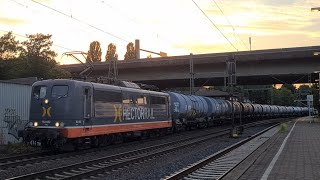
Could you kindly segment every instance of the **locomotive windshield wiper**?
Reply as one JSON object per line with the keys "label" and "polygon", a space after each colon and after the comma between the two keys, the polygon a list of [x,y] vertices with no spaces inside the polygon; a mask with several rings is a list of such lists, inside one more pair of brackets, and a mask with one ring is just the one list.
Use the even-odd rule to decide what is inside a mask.
{"label": "locomotive windshield wiper", "polygon": [[63,97],[67,97],[67,94],[60,96],[56,99],[61,99]]}

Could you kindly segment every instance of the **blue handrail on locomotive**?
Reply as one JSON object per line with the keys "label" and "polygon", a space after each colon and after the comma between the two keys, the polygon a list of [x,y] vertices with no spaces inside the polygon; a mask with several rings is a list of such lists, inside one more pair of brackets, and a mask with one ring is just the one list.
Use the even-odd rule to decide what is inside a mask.
{"label": "blue handrail on locomotive", "polygon": [[[122,136],[126,134],[141,133],[147,133],[155,130],[170,131],[194,126],[199,127],[207,126],[216,122],[222,121],[230,118],[232,110],[231,102],[227,100],[217,99],[193,95],[185,95],[174,92],[160,92],[95,83],[72,80],[65,80],[58,79],[54,80],[45,80],[34,83],[32,87],[32,96],[30,114],[30,121],[27,128],[19,134],[24,138],[24,142],[41,142],[41,146],[52,147],[60,147],[67,143],[80,144],[88,141],[94,144],[109,140],[117,135]],[[234,106],[235,117],[239,119],[240,113],[243,118],[249,119],[285,117],[294,116],[303,116],[308,114],[308,108],[304,107],[299,107],[268,105],[234,102]]]}

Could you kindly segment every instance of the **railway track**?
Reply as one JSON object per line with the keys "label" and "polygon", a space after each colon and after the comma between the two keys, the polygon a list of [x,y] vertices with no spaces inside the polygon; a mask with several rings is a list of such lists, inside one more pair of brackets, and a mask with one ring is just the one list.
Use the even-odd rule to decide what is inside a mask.
{"label": "railway track", "polygon": [[254,135],[243,140],[216,153],[200,161],[193,164],[188,167],[183,169],[168,177],[164,178],[166,180],[171,180],[184,179],[188,180],[195,179],[199,180],[204,179],[221,179],[251,154],[264,143],[272,137],[277,131],[277,127],[280,123],[276,124],[263,130],[259,132]]}
{"label": "railway track", "polygon": [[19,155],[6,157],[4,158],[0,158],[0,170],[4,170],[9,168],[13,168],[19,166],[23,166],[29,164],[39,163],[40,162],[52,160],[59,159],[67,157],[73,157],[90,153],[94,153],[100,151],[104,151],[102,150],[109,148],[107,147],[103,148],[94,149],[84,150],[80,152],[76,152],[62,153],[57,154],[57,152],[46,151],[44,152],[25,154]]}
{"label": "railway track", "polygon": [[0,169],[6,169],[8,168],[17,166],[25,164],[23,163],[26,162],[32,162],[36,160],[36,159],[40,159],[48,157],[52,155],[52,152],[40,152],[36,153],[31,153],[18,155],[5,157],[4,158],[0,158]]}
{"label": "railway track", "polygon": [[[68,165],[45,170],[15,177],[9,178],[10,179],[53,179],[57,180],[64,179],[79,179],[87,177],[103,175],[104,173],[109,172],[116,169],[125,167],[134,164],[146,161],[165,154],[173,152],[192,145],[206,141],[219,136],[225,135],[230,133],[230,129],[228,128],[212,133],[212,132],[208,134],[176,141],[166,143],[145,148],[140,149],[118,154],[98,158]],[[244,125],[244,128],[272,123],[275,123],[271,121],[264,121],[262,122],[257,122]]]}

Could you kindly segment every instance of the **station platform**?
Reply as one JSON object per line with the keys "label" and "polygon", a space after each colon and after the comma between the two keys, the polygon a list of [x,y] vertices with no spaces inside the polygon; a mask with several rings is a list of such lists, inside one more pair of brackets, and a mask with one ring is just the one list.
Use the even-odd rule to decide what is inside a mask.
{"label": "station platform", "polygon": [[320,118],[306,117],[301,118],[298,118],[291,122],[286,130],[281,130],[268,141],[260,147],[246,159],[237,167],[234,169],[226,176],[223,179],[260,180],[320,180]]}

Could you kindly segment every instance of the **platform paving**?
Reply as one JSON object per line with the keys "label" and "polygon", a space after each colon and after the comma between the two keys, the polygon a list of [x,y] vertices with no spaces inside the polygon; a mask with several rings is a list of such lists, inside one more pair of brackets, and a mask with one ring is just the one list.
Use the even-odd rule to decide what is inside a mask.
{"label": "platform paving", "polygon": [[310,117],[304,117],[302,118],[297,118],[294,126],[293,122],[285,133],[280,132],[262,146],[254,153],[235,169],[226,177],[223,179],[248,179],[288,180],[320,180],[320,120]]}

